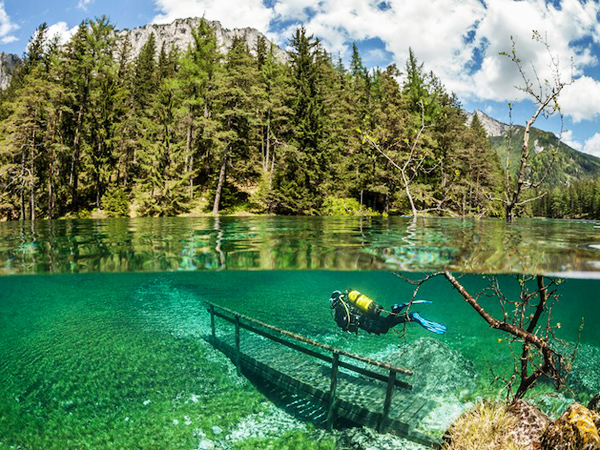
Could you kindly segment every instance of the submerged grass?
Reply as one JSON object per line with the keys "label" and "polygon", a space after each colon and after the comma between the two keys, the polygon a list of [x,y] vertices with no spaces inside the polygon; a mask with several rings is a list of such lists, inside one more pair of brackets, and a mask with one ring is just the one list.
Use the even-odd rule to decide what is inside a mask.
{"label": "submerged grass", "polygon": [[449,443],[444,445],[443,450],[476,450],[480,449],[493,450],[522,450],[526,448],[513,442],[510,436],[510,432],[518,423],[518,418],[508,413],[505,404],[496,402],[482,401],[472,410],[464,414],[453,423],[448,432]]}
{"label": "submerged grass", "polygon": [[315,440],[309,430],[293,430],[285,433],[280,437],[275,439],[267,438],[252,438],[233,444],[231,450],[252,450],[256,449],[273,450],[336,450],[336,442],[333,437],[323,440]]}
{"label": "submerged grass", "polygon": [[254,387],[231,376],[226,363],[207,357],[207,345],[196,338],[178,338],[166,333],[159,335],[143,331],[128,330],[126,344],[122,340],[122,335],[107,325],[103,332],[89,333],[82,327],[55,327],[56,335],[42,335],[23,343],[22,353],[32,355],[29,361],[14,365],[4,372],[7,377],[0,390],[0,427],[0,448],[4,445],[33,449],[102,448],[196,448],[199,434],[214,438],[213,426],[226,430],[244,416],[262,411],[264,398]]}

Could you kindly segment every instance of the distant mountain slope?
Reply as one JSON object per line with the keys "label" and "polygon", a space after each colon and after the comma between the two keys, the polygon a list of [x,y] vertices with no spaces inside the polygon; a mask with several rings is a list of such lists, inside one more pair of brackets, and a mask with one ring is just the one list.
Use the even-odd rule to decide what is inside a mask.
{"label": "distant mountain slope", "polygon": [[[600,178],[600,158],[578,151],[559,141],[554,133],[533,128],[530,137],[530,147],[532,151],[532,166],[539,176],[546,172],[552,160],[552,152],[556,148],[557,158],[544,184],[549,187],[562,186],[567,185],[574,180],[581,179]],[[478,110],[477,115],[489,136],[492,148],[496,150],[503,167],[506,167],[507,151],[508,149],[509,163],[512,172],[516,173],[519,164],[525,128],[522,126],[505,124],[490,117]],[[470,121],[474,113],[470,113],[468,121]]]}

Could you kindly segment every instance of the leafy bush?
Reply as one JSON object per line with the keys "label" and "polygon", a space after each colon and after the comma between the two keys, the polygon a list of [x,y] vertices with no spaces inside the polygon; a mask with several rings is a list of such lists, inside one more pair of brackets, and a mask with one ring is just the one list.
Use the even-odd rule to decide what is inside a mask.
{"label": "leafy bush", "polygon": [[102,198],[102,203],[103,209],[107,217],[129,217],[129,201],[127,195],[121,187],[117,186],[112,186],[107,191]]}
{"label": "leafy bush", "polygon": [[361,207],[360,203],[354,198],[346,198],[326,197],[323,202],[322,209],[322,214],[329,216],[348,216],[371,215],[377,214],[369,208]]}

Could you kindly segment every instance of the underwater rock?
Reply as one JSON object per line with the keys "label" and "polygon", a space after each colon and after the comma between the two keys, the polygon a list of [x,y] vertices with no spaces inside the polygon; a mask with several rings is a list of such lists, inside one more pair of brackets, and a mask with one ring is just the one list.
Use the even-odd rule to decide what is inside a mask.
{"label": "underwater rock", "polygon": [[553,423],[549,424],[542,436],[540,443],[540,450],[600,450],[600,437],[598,431],[598,426],[600,426],[600,415],[592,411],[577,403],[573,403],[563,415]]}
{"label": "underwater rock", "polygon": [[588,409],[595,412],[600,414],[600,393],[598,393],[591,399],[588,405]]}
{"label": "underwater rock", "polygon": [[[484,449],[489,450],[517,449],[538,450],[536,441],[540,436],[539,428],[544,422],[544,415],[540,416],[534,407],[524,403],[515,405],[512,412],[505,403],[484,400],[455,420],[443,436],[444,450]],[[526,423],[519,423],[522,419]]]}
{"label": "underwater rock", "polygon": [[305,423],[296,419],[284,411],[271,404],[264,403],[268,411],[250,415],[240,420],[234,429],[228,430],[228,434],[224,439],[229,443],[233,443],[242,441],[252,438],[276,438],[291,430],[298,429],[306,429]]}
{"label": "underwater rock", "polygon": [[534,448],[534,444],[538,443],[546,427],[551,423],[551,419],[539,409],[523,400],[519,399],[511,404],[508,408],[508,413],[517,418],[517,424],[510,430],[509,434],[512,441],[517,444],[529,449]]}
{"label": "underwater rock", "polygon": [[196,450],[213,450],[215,449],[215,445],[214,442],[208,439],[202,439],[199,444]]}
{"label": "underwater rock", "polygon": [[431,338],[420,338],[409,344],[403,349],[396,349],[396,356],[400,357],[391,363],[409,368],[416,374],[409,380],[415,391],[433,396],[453,392],[460,392],[466,390],[473,390],[475,386],[475,379],[479,376],[474,363],[466,358],[458,351],[452,349],[442,342]]}

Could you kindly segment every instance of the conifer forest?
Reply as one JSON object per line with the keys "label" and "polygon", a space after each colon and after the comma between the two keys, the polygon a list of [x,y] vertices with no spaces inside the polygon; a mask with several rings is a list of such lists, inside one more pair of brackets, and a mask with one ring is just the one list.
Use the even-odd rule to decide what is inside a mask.
{"label": "conifer forest", "polygon": [[[457,216],[502,216],[501,196],[509,177],[476,114],[470,122],[457,99],[433,73],[427,73],[412,50],[404,68],[391,65],[384,69],[367,70],[355,45],[347,67],[301,27],[291,37],[286,58],[277,58],[271,43],[260,37],[250,49],[244,40],[236,38],[226,54],[219,52],[213,29],[203,19],[193,33],[193,43],[186,49],[158,47],[152,34],[136,56],[126,40],[116,40],[113,25],[104,17],[83,22],[69,43],[62,45],[47,35],[47,26],[42,24],[31,39],[24,58],[9,87],[0,93],[0,219],[9,220],[91,216],[97,210],[105,216],[169,216],[185,214],[245,213],[303,215],[370,214],[433,214]],[[529,213],[554,214],[548,197],[529,207]]]}

